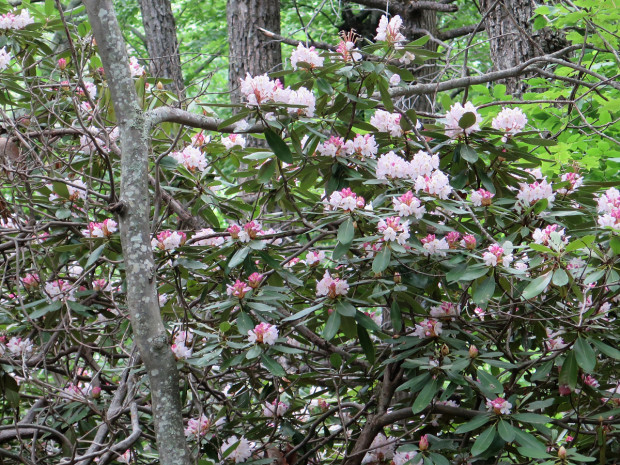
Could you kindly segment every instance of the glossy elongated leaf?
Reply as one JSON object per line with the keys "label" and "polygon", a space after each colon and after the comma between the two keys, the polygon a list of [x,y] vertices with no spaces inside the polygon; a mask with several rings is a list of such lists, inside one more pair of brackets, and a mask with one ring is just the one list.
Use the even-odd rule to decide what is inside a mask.
{"label": "glossy elongated leaf", "polygon": [[552,273],[547,273],[544,275],[540,276],[532,281],[527,285],[523,291],[522,295],[523,299],[531,299],[539,295],[545,290],[552,278]]}
{"label": "glossy elongated leaf", "polygon": [[459,120],[458,124],[462,129],[466,129],[472,126],[476,123],[476,115],[472,112],[467,112],[463,114],[463,115]]}
{"label": "glossy elongated leaf", "polygon": [[243,262],[249,253],[251,249],[250,247],[243,247],[235,252],[235,253],[230,260],[228,264],[228,268],[232,269],[234,268]]}
{"label": "glossy elongated leaf", "polygon": [[508,422],[504,420],[500,420],[497,425],[498,432],[501,438],[508,443],[514,441],[516,435],[514,427]]}
{"label": "glossy elongated leaf", "polygon": [[581,337],[578,337],[574,345],[574,350],[576,357],[577,363],[586,373],[590,373],[594,370],[596,363],[596,354],[590,345],[586,340]]}
{"label": "glossy elongated leaf", "polygon": [[481,414],[475,417],[468,422],[460,426],[455,430],[455,434],[461,434],[476,430],[487,423],[491,420],[491,415],[484,413],[486,414]]}
{"label": "glossy elongated leaf", "polygon": [[525,412],[527,413],[516,413],[511,415],[511,419],[512,418],[518,421],[523,422],[534,424],[545,424],[551,422],[550,418],[543,415],[531,413]]}
{"label": "glossy elongated leaf", "polygon": [[568,385],[572,389],[574,389],[577,383],[578,375],[578,366],[574,350],[573,352],[572,350],[567,356],[563,362],[559,377],[559,381],[560,385]]}
{"label": "glossy elongated leaf", "polygon": [[270,357],[265,354],[261,354],[261,360],[263,364],[271,374],[277,377],[285,377],[286,373],[284,369],[277,361]]}
{"label": "glossy elongated leaf", "polygon": [[474,456],[480,455],[488,449],[492,443],[495,437],[496,433],[496,429],[494,425],[488,428],[480,434],[474,443],[471,449],[471,454]]}
{"label": "glossy elongated leaf", "polygon": [[471,147],[464,144],[460,146],[460,152],[459,152],[461,157],[468,162],[473,164],[474,163],[479,159],[478,155],[475,150]]}
{"label": "glossy elongated leaf", "polygon": [[368,333],[365,328],[358,324],[357,327],[357,332],[359,340],[365,355],[370,363],[374,363],[375,359],[375,348],[373,343]]}
{"label": "glossy elongated leaf", "polygon": [[290,149],[283,139],[271,129],[268,128],[265,132],[265,137],[269,146],[274,152],[277,157],[282,161],[288,163],[293,163],[293,159],[292,154]]}
{"label": "glossy elongated leaf", "polygon": [[349,218],[339,226],[337,238],[340,243],[345,244],[350,244],[354,237],[354,230],[353,219]]}
{"label": "glossy elongated leaf", "polygon": [[564,286],[569,283],[569,279],[568,275],[564,269],[558,268],[558,269],[554,271],[552,280],[553,284],[560,287]]}
{"label": "glossy elongated leaf", "polygon": [[476,287],[473,293],[473,299],[475,303],[481,306],[485,306],[493,296],[495,289],[496,284],[493,276],[489,276]]}
{"label": "glossy elongated leaf", "polygon": [[415,399],[412,408],[413,413],[415,414],[420,412],[429,405],[432,400],[437,392],[439,387],[438,379],[434,379],[425,386]]}
{"label": "glossy elongated leaf", "polygon": [[341,322],[341,318],[339,312],[333,311],[329,316],[327,320],[326,324],[322,333],[323,338],[328,341],[332,339],[337,333],[340,327]]}
{"label": "glossy elongated leaf", "polygon": [[337,302],[335,306],[336,310],[340,315],[345,316],[352,317],[356,315],[357,311],[355,307],[349,301],[343,300],[341,300]]}
{"label": "glossy elongated leaf", "polygon": [[373,272],[378,273],[382,272],[388,267],[391,257],[391,252],[389,247],[385,246],[377,253],[373,260],[372,267]]}

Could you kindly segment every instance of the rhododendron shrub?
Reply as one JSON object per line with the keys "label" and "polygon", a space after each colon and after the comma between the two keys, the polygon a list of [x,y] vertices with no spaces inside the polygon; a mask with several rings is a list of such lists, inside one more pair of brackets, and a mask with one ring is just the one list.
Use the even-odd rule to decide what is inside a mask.
{"label": "rhododendron shrub", "polygon": [[[128,275],[139,273],[155,284],[168,338],[151,340],[171,351],[179,373],[181,433],[197,463],[375,463],[555,463],[561,456],[575,463],[619,455],[620,395],[618,309],[620,305],[620,195],[613,182],[598,179],[585,167],[550,164],[547,151],[554,143],[535,115],[555,107],[556,103],[486,105],[488,93],[472,88],[466,101],[446,100],[444,113],[419,116],[398,98],[401,89],[415,89],[412,74],[394,63],[422,63],[429,53],[402,35],[400,18],[383,18],[372,46],[347,35],[333,52],[297,45],[284,84],[275,76],[248,76],[239,83],[245,99],[233,117],[216,105],[194,113],[180,109],[167,113],[175,100],[148,75],[140,58],[128,58],[126,73],[137,89],[150,136],[148,209],[150,229],[134,239],[155,257],[155,268],[138,263],[127,266],[120,240],[125,212],[119,199],[122,147],[129,134],[120,134],[99,49],[86,29],[68,31],[81,47],[51,57],[44,42],[63,27],[34,6],[31,17],[8,29],[0,82],[12,90],[3,97],[14,111],[34,104],[27,126],[17,118],[3,121],[8,135],[19,147],[19,158],[3,162],[1,248],[4,259],[1,299],[2,454],[17,458],[24,443],[40,463],[157,462],[154,421],[158,409],[136,345],[136,326],[150,323],[128,313]],[[247,143],[252,137],[266,140],[260,149]],[[388,88],[394,74],[401,78],[397,91]],[[44,84],[33,90],[33,75]],[[605,82],[596,91],[610,92]]]}

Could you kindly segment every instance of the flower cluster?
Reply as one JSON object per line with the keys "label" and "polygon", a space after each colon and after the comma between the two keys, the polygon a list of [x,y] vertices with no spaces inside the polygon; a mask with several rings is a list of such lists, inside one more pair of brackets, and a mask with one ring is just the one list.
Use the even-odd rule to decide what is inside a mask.
{"label": "flower cluster", "polygon": [[270,418],[277,417],[281,417],[289,410],[289,405],[283,402],[276,399],[272,403],[266,402],[263,406],[263,415]]}
{"label": "flower cluster", "polygon": [[231,235],[231,239],[236,239],[242,242],[249,242],[257,238],[257,236],[262,235],[270,231],[263,231],[260,223],[256,221],[252,220],[244,224],[243,227],[234,224],[230,226],[227,230]]}
{"label": "flower cluster", "polygon": [[423,245],[424,254],[429,256],[432,255],[437,255],[441,257],[446,257],[446,250],[450,249],[450,246],[446,239],[447,238],[437,239],[434,234],[430,234],[420,240]]}
{"label": "flower cluster", "polygon": [[400,31],[403,21],[399,15],[394,16],[388,21],[387,16],[383,15],[376,30],[377,33],[374,39],[377,41],[384,41],[391,45],[393,45],[406,40],[405,36]]}
{"label": "flower cluster", "polygon": [[185,243],[187,238],[185,233],[181,231],[164,230],[159,233],[156,237],[152,239],[151,244],[154,249],[164,250],[165,251],[170,250],[174,250],[181,246]]}
{"label": "flower cluster", "polygon": [[227,285],[227,295],[235,297],[242,300],[245,296],[252,288],[246,283],[237,279],[233,285]]}
{"label": "flower cluster", "polygon": [[601,227],[611,227],[620,231],[620,191],[613,187],[597,198],[597,210],[599,214],[598,223]]}
{"label": "flower cluster", "polygon": [[557,242],[568,243],[568,236],[565,236],[565,229],[560,229],[560,226],[556,224],[552,224],[544,228],[545,229],[536,228],[532,235],[532,238],[536,244],[549,245],[553,238],[552,234],[555,233],[557,238]]}
{"label": "flower cluster", "polygon": [[497,415],[502,415],[500,414],[509,415],[511,412],[512,404],[506,400],[501,397],[499,397],[493,400],[487,398],[486,404],[487,408],[492,411]]}
{"label": "flower cluster", "polygon": [[11,55],[6,51],[5,47],[0,48],[0,72],[4,71],[10,64],[10,63],[12,59]]}
{"label": "flower cluster", "polygon": [[285,89],[279,80],[272,81],[266,74],[259,76],[253,77],[248,73],[245,79],[240,79],[240,90],[246,99],[249,107],[270,103],[275,103],[299,105],[302,107],[288,107],[288,113],[302,116],[313,117],[316,103],[316,99],[310,90],[302,86],[297,90],[292,90],[289,86]]}
{"label": "flower cluster", "polygon": [[442,323],[436,320],[432,319],[423,319],[420,323],[415,325],[415,329],[413,335],[423,339],[426,338],[432,338],[440,336],[442,332]]}
{"label": "flower cluster", "polygon": [[394,208],[400,216],[413,216],[418,219],[422,218],[426,210],[424,206],[419,199],[415,197],[411,191],[407,191],[405,194],[397,198],[393,198],[393,204]]}
{"label": "flower cluster", "polygon": [[524,183],[520,183],[520,189],[516,196],[524,205],[531,205],[542,199],[547,199],[550,205],[555,199],[555,195],[553,192],[552,183],[547,182],[546,177],[539,182],[539,181],[530,184]]}
{"label": "flower cluster", "polygon": [[401,218],[397,216],[380,220],[377,227],[378,232],[383,235],[383,239],[385,242],[394,241],[401,245],[405,245],[410,236],[409,229],[409,221],[403,221],[401,224]]}
{"label": "flower cluster", "polygon": [[40,278],[38,274],[36,273],[28,273],[22,279],[22,283],[27,290],[38,288],[40,284]]}
{"label": "flower cluster", "polygon": [[[463,135],[468,135],[475,131],[479,131],[482,118],[478,113],[476,107],[475,108],[471,102],[466,102],[464,106],[457,102],[451,106],[444,119],[445,133],[447,136],[454,139]],[[475,117],[475,123],[467,128],[464,129],[459,126],[459,121],[466,113],[473,113]]]}
{"label": "flower cluster", "polygon": [[342,156],[344,152],[345,148],[345,143],[342,137],[331,136],[328,140],[322,143],[317,146],[317,150],[322,156],[326,156],[334,158],[338,156]]}
{"label": "flower cluster", "polygon": [[582,176],[575,172],[569,172],[563,174],[561,178],[561,182],[569,182],[571,187],[565,188],[561,188],[557,190],[557,192],[564,195],[569,194],[574,192],[583,185],[583,176]]}
{"label": "flower cluster", "polygon": [[130,72],[132,77],[141,77],[144,73],[145,75],[145,70],[143,66],[141,66],[136,57],[132,56],[129,60],[129,66]]}
{"label": "flower cluster", "polygon": [[[32,353],[33,349],[33,344],[29,338],[12,337],[6,345],[6,350],[8,350],[11,355],[17,357],[27,357]],[[3,355],[5,349],[0,343],[0,355]]]}
{"label": "flower cluster", "polygon": [[297,47],[291,54],[290,60],[293,68],[296,69],[302,68],[297,63],[306,63],[312,68],[322,67],[324,62],[324,58],[319,55],[315,50],[315,47],[306,47],[300,43]]}
{"label": "flower cluster", "polygon": [[[377,179],[410,179],[418,181],[426,187],[425,180],[428,176],[432,176],[436,173],[442,173],[438,170],[439,166],[439,157],[435,154],[431,155],[423,151],[418,151],[414,156],[410,162],[408,162],[391,151],[379,157],[377,164],[376,175]],[[418,191],[425,187],[421,187]]]}
{"label": "flower cluster", "polygon": [[344,62],[355,61],[359,61],[362,59],[362,55],[357,50],[355,47],[355,34],[350,32],[351,33],[344,33],[344,32],[340,34],[342,39],[339,43],[336,50],[341,56]]}
{"label": "flower cluster", "polygon": [[349,285],[346,280],[343,280],[339,278],[334,278],[330,275],[329,271],[325,271],[323,278],[317,282],[316,291],[317,297],[326,296],[332,299],[336,299],[340,296],[344,296],[348,293]]}
{"label": "flower cluster", "polygon": [[[228,459],[232,460],[236,463],[244,462],[252,456],[253,450],[253,445],[248,440],[243,437],[237,439],[237,436],[230,436],[222,445],[220,452],[223,459]],[[224,455],[228,451],[234,447],[228,454],[225,458]]]}
{"label": "flower cluster", "polygon": [[46,293],[52,301],[67,300],[75,300],[74,293],[75,293],[75,289],[72,283],[68,281],[61,279],[56,280],[52,281],[45,284],[45,291]]}
{"label": "flower cluster", "polygon": [[503,142],[506,142],[508,138],[522,131],[527,123],[527,117],[520,108],[511,109],[504,107],[496,116],[492,121],[492,127],[497,130],[503,131],[505,133],[502,139]]}
{"label": "flower cluster", "polygon": [[353,211],[357,208],[364,208],[365,204],[365,199],[361,196],[359,196],[349,188],[345,188],[340,191],[333,191],[328,200],[326,198],[325,205],[326,210],[334,210],[341,209],[345,211]]}
{"label": "flower cluster", "polygon": [[500,261],[500,259],[504,267],[508,267],[513,260],[512,254],[506,254],[503,248],[498,244],[493,244],[489,246],[486,252],[484,252],[482,257],[484,262],[486,266],[496,267]]}
{"label": "flower cluster", "polygon": [[192,418],[188,420],[187,426],[184,430],[185,437],[201,437],[205,435],[211,426],[211,422],[209,418],[203,413],[200,417],[196,418]]}
{"label": "flower cluster", "polygon": [[274,345],[276,341],[279,336],[279,332],[276,326],[265,322],[263,322],[257,325],[256,325],[254,329],[248,331],[249,341],[251,343],[261,343],[269,345]]}
{"label": "flower cluster", "polygon": [[171,153],[170,156],[172,158],[178,163],[184,166],[190,171],[193,172],[197,170],[200,172],[204,172],[209,165],[204,153],[200,149],[190,145],[186,147],[181,151],[176,151]]}
{"label": "flower cluster", "polygon": [[107,219],[102,222],[90,222],[87,229],[82,230],[82,236],[89,238],[103,238],[110,237],[114,233],[118,231],[118,227],[117,222],[111,219]]}
{"label": "flower cluster", "polygon": [[10,12],[0,15],[0,30],[19,30],[24,28],[29,25],[34,23],[34,19],[30,15],[29,10],[23,9],[19,15]]}
{"label": "flower cluster", "polygon": [[483,206],[487,206],[491,205],[491,201],[495,194],[492,193],[481,188],[474,191],[470,194],[470,198],[474,206],[478,207]]}
{"label": "flower cluster", "polygon": [[[217,236],[215,237],[211,237],[197,240],[193,242],[194,245],[201,246],[207,246],[218,247],[222,245],[225,241],[224,237]],[[204,228],[198,231],[197,231],[194,237],[202,237],[216,234],[214,230],[210,228]]]}
{"label": "flower cluster", "polygon": [[459,306],[451,302],[442,302],[440,305],[431,307],[430,316],[434,318],[449,318],[460,315],[460,310]]}
{"label": "flower cluster", "polygon": [[396,445],[394,441],[390,441],[384,434],[380,433],[373,439],[368,451],[362,460],[362,464],[376,463],[380,463],[393,458]]}
{"label": "flower cluster", "polygon": [[193,333],[190,331],[179,331],[175,333],[173,340],[173,344],[171,345],[171,349],[177,359],[189,359],[192,355],[192,350],[191,346],[193,339]]}
{"label": "flower cluster", "polygon": [[401,115],[397,113],[392,113],[382,110],[377,110],[370,120],[370,124],[376,128],[380,132],[389,133],[393,137],[400,137],[403,133],[402,127],[400,125]]}
{"label": "flower cluster", "polygon": [[247,143],[245,138],[238,134],[231,134],[226,137],[222,137],[221,141],[227,150],[231,150],[234,147],[238,147],[242,149],[245,148]]}
{"label": "flower cluster", "polygon": [[317,250],[313,251],[309,251],[306,255],[305,262],[306,265],[311,267],[320,265],[326,258],[325,252],[321,250]]}
{"label": "flower cluster", "polygon": [[431,195],[436,196],[441,199],[447,199],[452,192],[452,188],[449,183],[449,179],[446,174],[439,170],[435,170],[430,176],[418,176],[415,183],[415,188],[416,192],[421,190]]}

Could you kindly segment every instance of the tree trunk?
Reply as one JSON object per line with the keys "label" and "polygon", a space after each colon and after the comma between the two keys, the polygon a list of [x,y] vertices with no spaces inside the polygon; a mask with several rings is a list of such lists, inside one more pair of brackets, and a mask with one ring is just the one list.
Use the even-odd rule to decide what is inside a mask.
{"label": "tree trunk", "polygon": [[239,81],[249,73],[253,76],[275,71],[281,67],[282,61],[280,43],[264,36],[257,28],[262,28],[280,34],[280,5],[279,0],[227,0],[227,15],[229,50],[229,85],[231,92],[231,103],[241,103],[241,95],[239,91]]}
{"label": "tree trunk", "polygon": [[180,98],[184,98],[184,84],[181,67],[175,22],[171,7],[170,0],[139,0],[143,24],[146,35],[146,44],[150,59],[150,74],[156,78],[165,78],[173,80],[172,84],[167,87],[176,93]]}
{"label": "tree trunk", "polygon": [[156,270],[150,242],[149,225],[150,208],[148,184],[148,172],[149,136],[143,113],[139,105],[134,82],[130,75],[125,45],[112,4],[112,0],[84,0],[87,12],[103,65],[120,130],[121,152],[121,191],[119,213],[121,240],[124,258],[127,289],[127,302],[134,337],[149,376],[153,413],[160,463],[164,465],[189,465],[189,456],[184,435],[179,389],[179,377],[175,361],[161,316],[157,297],[155,276]]}
{"label": "tree trunk", "polygon": [[[533,0],[480,0],[481,13],[486,16],[485,27],[490,40],[490,56],[495,70],[499,71],[514,67],[542,53],[541,49],[532,38],[531,20],[535,6]],[[518,97],[524,90],[523,77],[514,77],[499,81],[507,86],[507,93]]]}

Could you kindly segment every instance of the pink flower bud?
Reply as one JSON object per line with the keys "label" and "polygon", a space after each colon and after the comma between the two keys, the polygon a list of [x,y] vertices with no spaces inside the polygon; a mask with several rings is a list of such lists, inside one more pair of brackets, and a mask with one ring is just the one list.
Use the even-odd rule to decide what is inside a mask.
{"label": "pink flower bud", "polygon": [[557,454],[558,458],[563,460],[566,458],[567,454],[567,452],[563,445],[559,449]]}
{"label": "pink flower bud", "polygon": [[97,386],[96,386],[92,388],[91,392],[91,396],[96,399],[100,397],[101,395],[101,387]]}
{"label": "pink flower bud", "polygon": [[559,388],[559,393],[564,396],[566,395],[570,395],[572,391],[570,387],[567,385],[560,385]]}
{"label": "pink flower bud", "polygon": [[66,69],[67,65],[67,62],[65,58],[60,58],[58,61],[58,66],[60,70],[62,70]]}
{"label": "pink flower bud", "polygon": [[471,345],[469,349],[469,357],[473,359],[474,358],[478,357],[479,353],[479,352],[476,346],[475,345]]}
{"label": "pink flower bud", "polygon": [[419,445],[419,449],[420,451],[424,451],[428,449],[429,445],[427,435],[423,435],[420,439]]}

